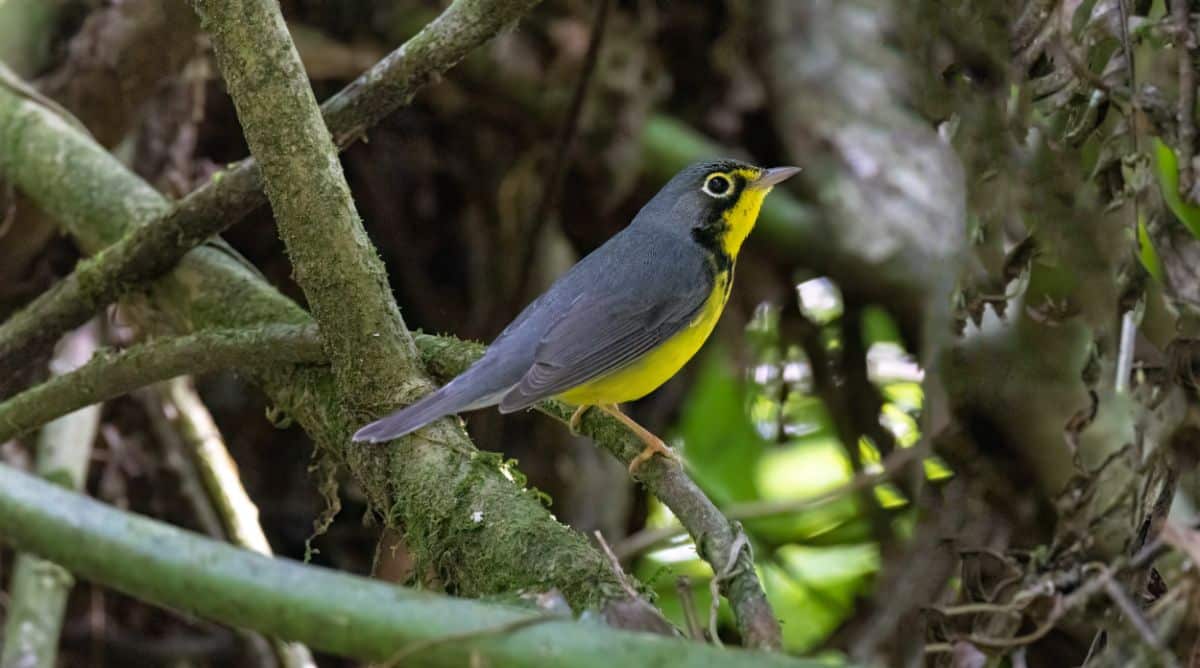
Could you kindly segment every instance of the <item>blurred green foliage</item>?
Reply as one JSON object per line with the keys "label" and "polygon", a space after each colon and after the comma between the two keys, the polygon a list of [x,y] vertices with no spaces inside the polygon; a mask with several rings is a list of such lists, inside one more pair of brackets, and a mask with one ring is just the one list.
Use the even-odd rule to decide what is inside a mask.
{"label": "blurred green foliage", "polygon": [[[700,366],[676,430],[691,475],[716,503],[736,515],[762,515],[760,502],[796,502],[792,512],[775,512],[743,520],[754,551],[765,589],[783,624],[785,643],[789,651],[812,653],[851,615],[856,597],[867,592],[880,565],[879,546],[873,539],[858,496],[845,494],[818,503],[812,501],[849,482],[855,476],[845,445],[839,441],[825,403],[813,393],[811,368],[799,346],[781,337],[778,308],[762,305],[746,328],[744,356],[722,347],[709,347],[698,362]],[[886,401],[880,419],[902,448],[911,446],[919,440],[918,418],[922,400],[918,369],[900,345],[897,325],[883,309],[865,309],[862,326],[873,381],[878,384]],[[684,605],[691,604],[701,627],[708,624],[712,570],[697,557],[693,543],[682,538],[647,555],[638,562],[637,575],[654,586],[665,614],[685,628]],[[838,323],[844,312],[837,287],[823,278],[798,285],[796,309],[823,328],[823,341],[832,352],[840,347]],[[873,497],[902,534],[912,515],[902,491],[889,484],[875,485]],[[867,470],[880,470],[882,458],[872,443],[865,439],[856,446]],[[651,528],[677,526],[668,510],[654,502],[647,525]],[[925,463],[930,480],[951,475],[946,466],[935,460]],[[719,613],[722,630],[731,628],[731,619],[723,606]],[[688,577],[690,597],[680,595],[679,575]],[[742,370],[734,359],[749,360]]]}

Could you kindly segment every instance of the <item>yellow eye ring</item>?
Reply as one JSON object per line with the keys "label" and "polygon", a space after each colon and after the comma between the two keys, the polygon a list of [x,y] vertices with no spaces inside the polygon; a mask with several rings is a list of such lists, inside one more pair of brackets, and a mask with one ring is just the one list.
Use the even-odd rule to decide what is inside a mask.
{"label": "yellow eye ring", "polygon": [[730,196],[733,191],[732,183],[730,179],[727,175],[720,173],[716,173],[708,176],[702,188],[703,192],[715,198],[724,198]]}

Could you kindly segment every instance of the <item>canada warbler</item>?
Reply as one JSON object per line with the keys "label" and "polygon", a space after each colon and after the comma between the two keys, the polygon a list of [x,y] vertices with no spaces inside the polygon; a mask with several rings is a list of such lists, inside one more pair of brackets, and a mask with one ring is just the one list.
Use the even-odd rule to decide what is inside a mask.
{"label": "canada warbler", "polygon": [[445,415],[497,405],[502,413],[513,412],[552,396],[579,407],[572,419],[573,429],[584,410],[594,405],[622,421],[647,444],[630,466],[631,471],[655,453],[673,458],[671,450],[658,438],[619,411],[617,404],[642,398],[674,375],[699,349],[713,329],[727,301],[732,283],[736,257],[771,188],[800,170],[794,166],[765,169],[735,160],[695,163],[677,174],[642,208],[630,225],[575,265],[515,318],[471,367],[444,386],[412,404],[358,430],[354,441],[382,442],[408,434]]}

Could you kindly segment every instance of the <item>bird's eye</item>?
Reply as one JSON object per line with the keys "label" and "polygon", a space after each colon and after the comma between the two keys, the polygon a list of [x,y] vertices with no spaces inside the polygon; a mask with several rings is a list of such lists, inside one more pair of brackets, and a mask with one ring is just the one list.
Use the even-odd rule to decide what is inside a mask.
{"label": "bird's eye", "polygon": [[720,174],[716,174],[709,177],[705,182],[703,189],[706,193],[714,197],[722,198],[728,196],[732,187],[728,177]]}

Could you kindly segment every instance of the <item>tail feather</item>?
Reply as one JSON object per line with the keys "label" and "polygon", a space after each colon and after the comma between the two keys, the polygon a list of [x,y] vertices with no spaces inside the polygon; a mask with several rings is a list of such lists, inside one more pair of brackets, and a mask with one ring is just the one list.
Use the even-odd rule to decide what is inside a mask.
{"label": "tail feather", "polygon": [[495,393],[479,396],[479,392],[463,391],[473,383],[460,383],[456,381],[446,385],[408,406],[394,412],[359,429],[352,437],[352,441],[378,443],[389,441],[409,434],[444,416],[495,404],[499,396]]}

